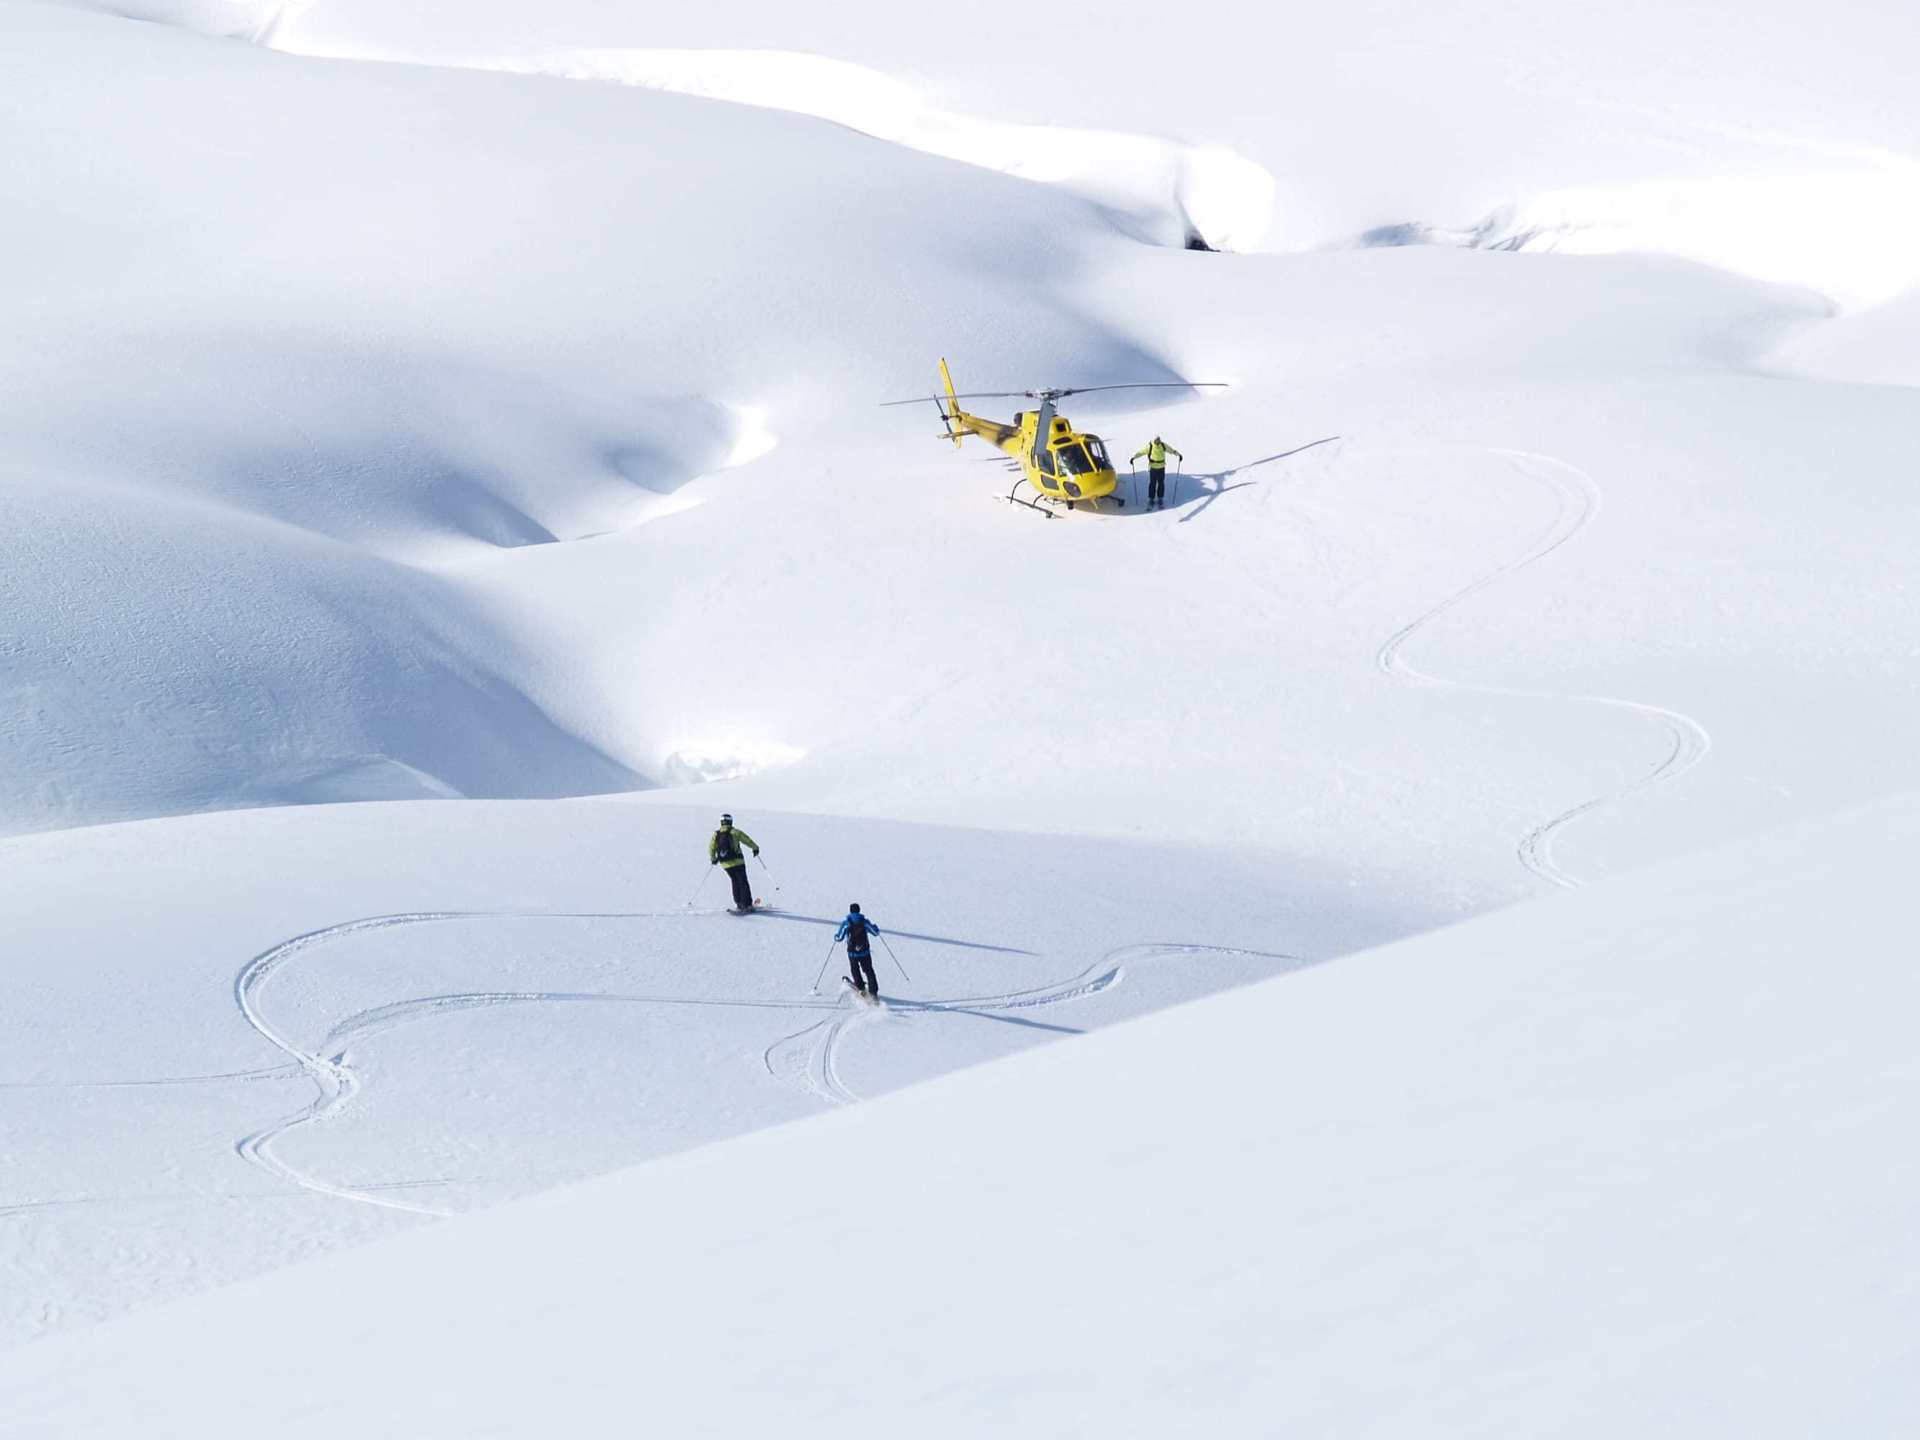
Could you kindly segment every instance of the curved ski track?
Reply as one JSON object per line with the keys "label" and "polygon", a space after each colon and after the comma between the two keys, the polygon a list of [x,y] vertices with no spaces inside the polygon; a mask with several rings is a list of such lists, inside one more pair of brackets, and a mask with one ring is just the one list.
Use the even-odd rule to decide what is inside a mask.
{"label": "curved ski track", "polygon": [[[765,1068],[776,1079],[796,1078],[824,1103],[849,1104],[861,1098],[839,1077],[839,1050],[847,1035],[884,1017],[886,1011],[809,997],[780,1000],[742,1000],[631,993],[547,991],[481,991],[430,996],[373,1007],[336,1021],[316,1048],[305,1048],[269,1020],[260,1002],[271,979],[289,963],[335,940],[398,927],[498,919],[667,919],[702,913],[685,911],[603,912],[430,911],[367,917],[303,933],[259,953],[240,970],[234,982],[235,1001],[248,1025],[295,1063],[264,1073],[306,1073],[317,1091],[306,1107],[235,1142],[240,1157],[301,1190],[418,1215],[439,1216],[454,1212],[396,1195],[437,1182],[403,1182],[356,1186],[336,1183],[294,1167],[275,1152],[276,1141],[290,1132],[331,1118],[351,1102],[360,1085],[342,1047],[417,1019],[506,1005],[586,1003],[722,1006],[776,1010],[828,1010],[824,1018],[774,1042],[763,1053]],[[1308,963],[1295,956],[1200,945],[1171,943],[1120,947],[1067,980],[1005,992],[912,1002],[914,1012],[1009,1012],[1064,1003],[1104,992],[1122,981],[1127,964],[1156,955],[1218,953],[1287,961],[1287,969]]]}
{"label": "curved ski track", "polygon": [[[1124,946],[1108,952],[1073,978],[1047,985],[989,995],[909,1002],[910,1012],[984,1013],[1005,1012],[1065,1003],[1104,992],[1122,983],[1128,962],[1164,955],[1215,954],[1247,956],[1288,962],[1279,974],[1315,963],[1300,956],[1236,948],[1180,943],[1153,943]],[[838,1063],[840,1047],[848,1035],[885,1016],[886,1009],[856,1006],[850,1011],[836,1007],[836,1014],[774,1042],[763,1054],[764,1067],[776,1078],[796,1078],[818,1098],[836,1104],[856,1103],[861,1097],[840,1078]]]}
{"label": "curved ski track", "polygon": [[1655,784],[1674,780],[1700,763],[1711,747],[1711,736],[1697,721],[1675,710],[1622,697],[1515,688],[1447,678],[1424,672],[1407,661],[1402,653],[1409,642],[1441,617],[1502,579],[1549,556],[1576,537],[1586,527],[1601,504],[1601,491],[1589,473],[1562,460],[1525,451],[1494,449],[1524,475],[1550,487],[1560,499],[1559,511],[1545,535],[1528,551],[1504,563],[1453,594],[1394,633],[1376,653],[1376,663],[1383,672],[1421,686],[1530,699],[1554,698],[1626,711],[1657,722],[1669,735],[1667,751],[1652,768],[1623,786],[1588,799],[1548,819],[1526,834],[1517,847],[1518,860],[1534,874],[1562,888],[1578,888],[1583,882],[1563,869],[1553,857],[1553,843],[1564,827],[1585,816],[1614,807]]}
{"label": "curved ski track", "polygon": [[[397,927],[487,919],[607,919],[678,918],[701,912],[681,911],[580,913],[558,912],[468,911],[407,912],[348,921],[293,937],[255,956],[237,975],[234,986],[235,1001],[248,1024],[271,1044],[289,1056],[316,1084],[316,1098],[300,1111],[237,1141],[234,1148],[244,1160],[295,1186],[333,1197],[415,1214],[439,1216],[454,1212],[374,1192],[410,1186],[342,1186],[305,1173],[280,1159],[273,1148],[281,1136],[330,1117],[351,1101],[359,1081],[342,1054],[326,1055],[332,1047],[333,1033],[320,1051],[305,1050],[268,1020],[259,1004],[263,990],[276,972],[306,951],[348,936]],[[464,997],[437,997],[379,1009],[353,1019],[385,1018],[388,1024],[400,1023],[401,1015],[442,1004],[443,1008],[472,1008],[477,1005],[601,997],[547,995],[532,992]],[[464,1007],[446,1004],[465,1000]]]}

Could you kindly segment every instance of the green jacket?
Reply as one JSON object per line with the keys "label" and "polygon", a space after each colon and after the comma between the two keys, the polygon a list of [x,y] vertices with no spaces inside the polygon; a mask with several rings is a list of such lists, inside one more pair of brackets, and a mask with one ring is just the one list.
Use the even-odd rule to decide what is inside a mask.
{"label": "green jacket", "polygon": [[[716,830],[710,842],[709,849],[710,863],[717,863],[726,869],[738,868],[744,865],[746,859],[741,847],[750,848],[757,857],[761,848],[737,825],[729,831]],[[720,848],[723,834],[730,834],[736,842],[732,848],[732,858],[721,859]]]}
{"label": "green jacket", "polygon": [[1144,455],[1149,459],[1150,466],[1164,467],[1167,455],[1172,453],[1184,461],[1183,454],[1157,437],[1130,458],[1135,461]]}

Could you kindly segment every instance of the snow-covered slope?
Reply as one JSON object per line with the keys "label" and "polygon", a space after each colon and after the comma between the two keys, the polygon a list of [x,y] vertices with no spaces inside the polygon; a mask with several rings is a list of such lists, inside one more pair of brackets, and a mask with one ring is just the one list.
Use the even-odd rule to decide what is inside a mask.
{"label": "snow-covered slope", "polygon": [[[927,1434],[1902,1435],[1920,1424],[1920,1254],[1915,1254],[1920,1070],[1907,1034],[1919,983],[1903,952],[1905,857],[1920,839],[1920,804],[1905,798],[1468,924],[932,1083],[819,1121],[768,1131],[0,1358],[10,1434],[27,1437],[403,1434],[411,1436],[681,1434]],[[919,1021],[893,1012],[872,1022],[878,1035]]]}
{"label": "snow-covered slope", "polygon": [[[1818,302],[1677,263],[1391,251],[1228,259],[1141,247],[1065,196],[779,113],[600,85],[302,59],[59,10],[13,7],[18,181],[46,191],[9,243],[32,347],[14,350],[16,495],[42,573],[86,578],[90,604],[49,604],[18,588],[8,618],[35,699],[8,734],[9,826],[25,829],[277,799],[548,794],[668,784],[792,763],[752,796],[787,807],[1038,830],[1249,838],[1386,886],[1440,889],[1466,910],[1524,892],[1511,853],[1530,830],[1643,779],[1672,743],[1652,705],[1755,753],[1690,775],[1684,832],[1653,810],[1604,859],[1676,849],[1913,777],[1897,732],[1913,691],[1865,682],[1889,715],[1885,746],[1799,746],[1783,725],[1847,728],[1863,699],[1855,645],[1880,655],[1909,622],[1882,539],[1915,525],[1907,490],[1882,484],[1886,447],[1910,442],[1910,397],[1749,380],[1779,341],[1817,324]],[[971,386],[1185,376],[1233,380],[1224,400],[1155,417],[1083,408],[1124,454],[1158,424],[1192,456],[1180,514],[1054,527],[986,503],[1005,474],[929,444],[930,415],[871,403],[923,387],[943,350]],[[293,527],[253,572],[155,595],[96,566],[115,543],[43,515],[73,489],[134,489],[182,534],[180,571],[229,567],[266,519]],[[303,613],[313,595],[423,631],[412,667]],[[1373,664],[1391,636],[1492,574],[1500,584],[1428,625],[1399,658],[1465,686],[1422,694]],[[76,128],[113,159],[75,178],[58,164]],[[1773,642],[1814,612],[1815,643],[1786,655]],[[1809,568],[1807,505],[1819,501],[1822,566]],[[1552,564],[1509,570],[1568,527]],[[100,656],[85,680],[59,667],[69,652]]]}
{"label": "snow-covered slope", "polygon": [[[726,883],[705,871],[706,812],[616,802],[299,807],[64,832],[0,846],[0,909],[9,916],[10,1003],[0,1011],[0,1129],[7,1157],[0,1206],[9,1283],[0,1294],[0,1340],[15,1340],[264,1270],[304,1255],[847,1103],[1196,994],[1257,979],[1433,923],[1399,896],[1357,894],[1330,905],[1315,885],[1236,853],[743,812],[766,857],[752,875],[773,910],[747,918],[724,914]],[[896,1012],[872,1026],[841,989],[833,924],[858,899],[890,935],[878,959]]]}
{"label": "snow-covered slope", "polygon": [[[0,1203],[5,1339],[23,1339],[472,1208],[724,1140],[1115,1020],[1920,785],[1914,494],[1915,36],[1901,7],[1842,0],[1811,35],[1798,6],[1478,4],[1062,9],[985,5],[964,16],[855,3],[834,19],[746,0],[663,14],[614,3],[0,2],[0,806],[0,957]],[[940,445],[931,406],[878,407],[929,390],[941,354],[968,390],[1197,378],[1231,388],[1073,396],[1067,411],[1124,457],[1158,431],[1185,453],[1171,507],[1042,518],[1007,506],[1004,457]],[[832,917],[854,895],[906,934],[896,1011],[877,1022],[812,991]],[[688,914],[708,826],[729,807],[767,844],[784,916]],[[1511,970],[1479,967],[1450,940],[1349,984],[1422,1006],[1429,982],[1495,1014]],[[1377,1055],[1391,1084],[1491,1085],[1466,1054]],[[1564,1023],[1663,1003],[1647,971],[1568,998]],[[1746,1053],[1712,1048],[1757,1134],[1772,1101]],[[1691,996],[1723,984],[1731,935],[1703,912]],[[1147,1155],[1176,1144],[1149,1096],[1114,1092]],[[1556,949],[1578,920],[1516,919],[1514,955]],[[1374,1010],[1321,1016],[1326,1047],[1368,1041]],[[1075,1039],[1035,1064],[1063,1073],[1096,1050]]]}
{"label": "snow-covered slope", "polygon": [[[6,828],[20,830],[268,800],[578,793],[648,784],[660,756],[633,767],[554,727],[458,564],[476,552],[624,530],[672,507],[684,483],[765,446],[752,406],[791,392],[803,361],[821,388],[837,368],[822,325],[834,314],[876,312],[876,295],[949,293],[964,279],[977,300],[1019,306],[1070,207],[1044,192],[968,169],[952,177],[832,130],[738,107],[450,74],[305,63],[164,29],[10,4],[2,8],[7,187],[27,199],[0,245],[0,266],[33,282],[0,295],[15,342],[0,350],[11,420],[3,474],[10,532],[30,548],[6,582],[7,626],[25,703],[6,732]],[[918,212],[938,194],[996,209],[1000,223],[959,246],[919,240]],[[1064,316],[1029,337],[1056,336],[1052,366],[1104,345],[1098,327]],[[876,373],[923,367],[937,339],[931,309]],[[411,663],[356,626],[369,612],[390,618]],[[122,534],[172,557],[130,559]],[[70,164],[77,132],[100,163]],[[128,742],[129,713],[157,734]],[[807,203],[824,186],[845,205]],[[872,251],[856,272],[839,257]]]}
{"label": "snow-covered slope", "polygon": [[[1069,187],[1165,244],[1197,234],[1224,248],[1306,248],[1406,226],[1433,239],[1597,251],[1663,250],[1872,304],[1920,281],[1920,265],[1903,239],[1920,215],[1920,129],[1910,101],[1911,17],[1900,6],[1860,0],[1830,8],[1817,28],[1788,0],[1729,7],[1720,0],[1638,0],[1596,8],[1528,3],[1409,6],[1400,0],[1246,7],[1217,0],[1176,10],[1146,5],[1047,9],[989,0],[954,16],[866,0],[837,9],[830,26],[804,9],[743,0],[661,15],[599,0],[449,4],[442,0],[299,0],[238,8],[227,26],[281,50],[543,73],[707,93],[821,115],[887,139]],[[159,0],[155,13],[180,15],[178,0]]]}

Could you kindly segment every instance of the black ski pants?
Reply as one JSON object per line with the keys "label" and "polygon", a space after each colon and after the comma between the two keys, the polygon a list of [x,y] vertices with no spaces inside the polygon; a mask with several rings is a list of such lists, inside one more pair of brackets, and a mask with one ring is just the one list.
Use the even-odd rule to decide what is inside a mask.
{"label": "black ski pants", "polygon": [[865,989],[869,994],[877,994],[877,980],[872,963],[871,951],[856,952],[850,949],[848,955],[850,970],[850,978],[856,987]]}
{"label": "black ski pants", "polygon": [[752,909],[754,901],[744,859],[741,863],[726,870],[731,883],[735,907],[743,910]]}
{"label": "black ski pants", "polygon": [[1164,464],[1150,465],[1148,497],[1149,505],[1160,505],[1164,502],[1165,484],[1165,471]]}

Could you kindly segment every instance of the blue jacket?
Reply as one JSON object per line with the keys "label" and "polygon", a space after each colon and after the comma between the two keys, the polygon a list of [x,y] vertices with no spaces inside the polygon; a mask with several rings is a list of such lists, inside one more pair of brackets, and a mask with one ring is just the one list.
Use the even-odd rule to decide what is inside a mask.
{"label": "blue jacket", "polygon": [[863,921],[868,931],[876,935],[881,933],[880,927],[863,913],[857,917],[851,913],[841,922],[834,938],[836,943],[845,940],[853,923],[856,918]]}

